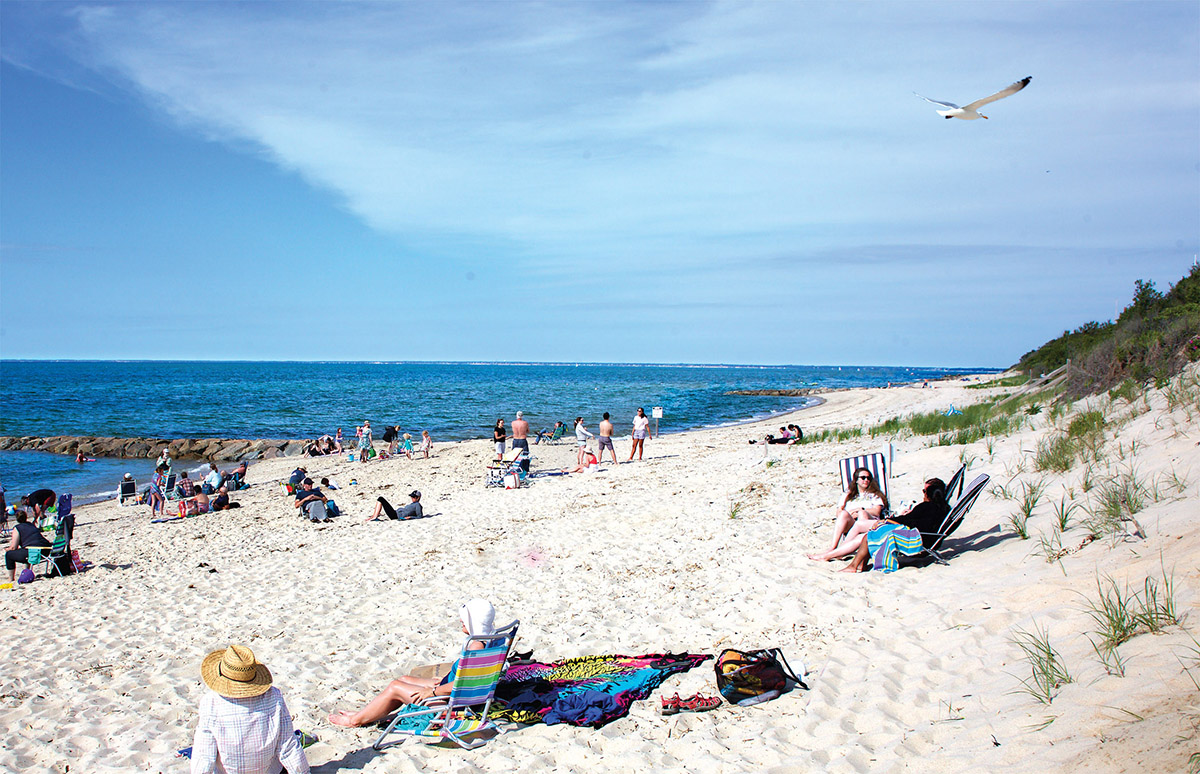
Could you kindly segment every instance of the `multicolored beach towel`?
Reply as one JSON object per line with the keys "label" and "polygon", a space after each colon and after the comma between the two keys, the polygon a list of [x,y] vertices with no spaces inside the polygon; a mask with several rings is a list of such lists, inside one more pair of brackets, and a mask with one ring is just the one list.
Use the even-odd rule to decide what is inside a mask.
{"label": "multicolored beach towel", "polygon": [[896,524],[885,524],[867,533],[868,549],[872,559],[873,569],[885,573],[893,572],[899,569],[898,555],[915,556],[921,553],[923,547],[921,535],[919,531]]}
{"label": "multicolored beach towel", "polygon": [[674,674],[684,672],[712,658],[708,655],[686,654],[651,654],[640,656],[609,655],[587,656],[550,663],[525,662],[509,666],[497,687],[496,698],[501,707],[492,709],[491,716],[525,724],[544,722],[548,724],[562,723],[599,728],[627,714],[633,701],[645,698],[667,678]]}

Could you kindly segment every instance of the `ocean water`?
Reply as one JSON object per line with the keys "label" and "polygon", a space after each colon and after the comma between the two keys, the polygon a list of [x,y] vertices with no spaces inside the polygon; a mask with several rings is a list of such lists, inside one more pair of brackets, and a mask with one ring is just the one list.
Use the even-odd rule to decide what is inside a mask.
{"label": "ocean water", "polygon": [[[730,396],[729,390],[872,386],[953,375],[963,370],[890,367],[752,366],[619,364],[318,362],[0,361],[0,435],[68,435],[253,438],[310,438],[342,428],[349,438],[364,419],[375,428],[394,423],[416,436],[428,429],[435,442],[488,437],[497,417],[509,422],[520,409],[535,430],[582,415],[593,432],[602,412],[611,412],[618,434],[626,434],[637,407],[663,406],[662,432],[671,432],[743,421],[803,407],[804,397]],[[26,452],[0,452],[0,477],[11,500],[41,485],[85,497],[112,491],[122,472],[131,472],[141,481],[148,477],[152,461],[104,460],[78,465],[73,458]]]}

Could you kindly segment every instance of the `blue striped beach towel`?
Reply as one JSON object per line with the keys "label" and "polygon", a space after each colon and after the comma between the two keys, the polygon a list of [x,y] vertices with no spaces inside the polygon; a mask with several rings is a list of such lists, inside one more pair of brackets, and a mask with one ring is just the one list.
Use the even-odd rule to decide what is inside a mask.
{"label": "blue striped beach towel", "polygon": [[899,569],[898,555],[915,556],[921,553],[923,546],[921,535],[917,530],[894,524],[885,524],[868,532],[867,537],[869,553],[872,559],[873,569],[886,573],[894,572]]}

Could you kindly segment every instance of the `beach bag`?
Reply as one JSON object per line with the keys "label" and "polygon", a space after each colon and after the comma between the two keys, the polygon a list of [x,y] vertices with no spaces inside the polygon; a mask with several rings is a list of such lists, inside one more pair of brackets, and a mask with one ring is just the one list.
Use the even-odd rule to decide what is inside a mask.
{"label": "beach bag", "polygon": [[720,654],[715,663],[716,682],[719,691],[729,703],[747,706],[776,698],[782,693],[789,678],[806,691],[809,687],[792,671],[780,649],[771,648],[749,651],[726,649]]}
{"label": "beach bag", "polygon": [[20,584],[25,584],[32,583],[35,578],[34,573],[31,567],[25,567],[19,575],[17,582]]}
{"label": "beach bag", "polygon": [[285,495],[294,495],[295,491],[295,486],[290,483],[286,482],[281,482],[281,486]]}

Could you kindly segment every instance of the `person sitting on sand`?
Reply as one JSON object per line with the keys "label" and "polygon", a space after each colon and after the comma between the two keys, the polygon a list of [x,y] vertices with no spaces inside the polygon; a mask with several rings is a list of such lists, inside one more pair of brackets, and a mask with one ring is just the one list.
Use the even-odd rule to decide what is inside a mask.
{"label": "person sitting on sand", "polygon": [[241,507],[239,503],[230,501],[227,486],[221,486],[217,494],[213,499],[211,503],[211,509],[214,511],[228,510]]}
{"label": "person sitting on sand", "polygon": [[305,478],[302,483],[302,488],[295,493],[294,507],[299,509],[311,522],[324,522],[330,517],[330,511],[327,505],[327,499],[320,489],[315,487],[312,478]]}
{"label": "person sitting on sand", "polygon": [[[449,696],[457,673],[457,661],[443,679],[417,677],[409,674],[392,682],[360,711],[340,710],[328,715],[329,722],[335,725],[353,727],[368,725],[379,721],[401,706],[418,703],[433,696]],[[495,633],[495,612],[491,603],[482,599],[472,599],[461,607],[460,614],[463,633],[469,636],[486,636]],[[487,645],[484,641],[472,640],[467,648],[478,651]]]}
{"label": "person sitting on sand", "polygon": [[854,471],[849,488],[839,505],[835,520],[835,533],[829,549],[822,553],[807,555],[813,561],[826,561],[852,554],[856,551],[866,532],[876,525],[887,505],[886,498],[881,491],[870,470],[860,466]]}
{"label": "person sitting on sand", "polygon": [[178,482],[175,488],[175,495],[180,498],[190,498],[194,496],[196,492],[195,483],[190,480],[188,471],[182,471]]}
{"label": "person sitting on sand", "polygon": [[5,554],[5,563],[10,575],[9,581],[13,582],[16,577],[16,563],[28,564],[28,548],[47,548],[52,545],[42,534],[34,524],[29,523],[27,513],[22,509],[17,509],[15,517],[16,523],[11,533],[10,541]]}
{"label": "person sitting on sand", "polygon": [[799,426],[794,424],[789,424],[787,427],[790,433],[788,444],[793,445],[797,444],[803,441],[803,433]]}
{"label": "person sitting on sand", "polygon": [[867,534],[866,539],[862,540],[851,562],[841,572],[864,572],[872,546],[878,546],[882,541],[886,532],[901,529],[915,530],[921,537],[922,544],[928,549],[937,537],[936,533],[949,511],[949,506],[945,499],[946,491],[946,484],[940,478],[931,478],[923,483],[923,500],[902,514],[888,518],[876,524]]}
{"label": "person sitting on sand", "polygon": [[390,520],[405,520],[423,517],[423,509],[420,503],[421,495],[420,491],[414,489],[410,494],[410,503],[397,511],[393,507],[383,496],[378,497],[376,506],[372,516],[365,520],[368,522],[379,520],[380,516],[385,513]]}
{"label": "person sitting on sand", "polygon": [[210,472],[205,478],[201,488],[206,494],[214,494],[220,487],[223,483],[223,478],[215,463],[209,463]]}
{"label": "person sitting on sand", "polygon": [[290,475],[287,483],[297,490],[307,476],[307,470],[303,467],[297,467]]}
{"label": "person sitting on sand", "polygon": [[291,715],[279,689],[272,686],[272,675],[266,666],[258,662],[250,648],[240,645],[231,645],[223,651],[214,651],[203,659],[200,672],[205,685],[210,689],[201,700],[191,756],[191,774],[214,774],[218,772],[238,772],[274,774],[285,770],[289,774],[308,774],[310,770],[300,739],[294,732]]}
{"label": "person sitting on sand", "polygon": [[599,461],[595,453],[592,452],[590,448],[585,447],[581,453],[583,460],[576,468],[569,470],[564,469],[564,472],[570,473],[595,472],[599,470]]}

